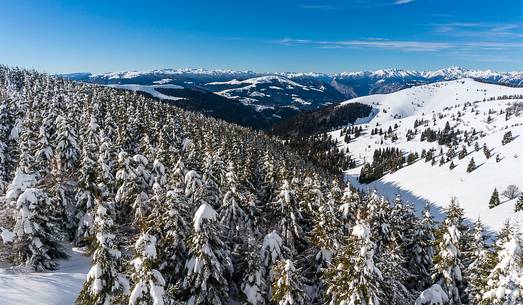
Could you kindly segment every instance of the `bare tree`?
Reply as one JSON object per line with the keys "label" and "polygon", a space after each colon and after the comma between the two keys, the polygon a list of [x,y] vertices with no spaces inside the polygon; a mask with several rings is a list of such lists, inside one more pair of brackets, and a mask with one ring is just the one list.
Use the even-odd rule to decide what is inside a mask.
{"label": "bare tree", "polygon": [[512,185],[507,186],[506,190],[502,193],[503,196],[510,200],[517,198],[521,193],[518,187],[517,186],[512,184]]}

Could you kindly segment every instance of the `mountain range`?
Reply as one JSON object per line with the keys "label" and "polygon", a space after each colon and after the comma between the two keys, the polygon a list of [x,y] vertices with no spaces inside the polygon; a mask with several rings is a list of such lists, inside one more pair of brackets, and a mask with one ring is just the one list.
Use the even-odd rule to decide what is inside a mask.
{"label": "mountain range", "polygon": [[[479,81],[514,86],[523,86],[523,72],[497,72],[489,70],[468,70],[457,66],[433,71],[425,71],[390,69],[371,71],[345,72],[332,74],[318,73],[288,72],[266,73],[247,71],[192,69],[163,69],[147,71],[135,71],[113,72],[99,74],[83,73],[61,74],[63,78],[84,82],[121,87],[128,90],[128,85],[137,85],[131,88],[162,99],[168,99],[184,108],[200,112],[238,124],[259,129],[266,129],[278,122],[295,116],[300,113],[311,111],[334,104],[338,104],[348,99],[375,94],[385,94],[420,85],[465,78],[471,78]],[[194,96],[200,97],[196,106],[191,104]],[[232,115],[231,112],[241,114],[242,118]],[[253,111],[243,106],[251,107]],[[203,94],[207,98],[201,98]],[[246,114],[249,119],[245,120]]]}

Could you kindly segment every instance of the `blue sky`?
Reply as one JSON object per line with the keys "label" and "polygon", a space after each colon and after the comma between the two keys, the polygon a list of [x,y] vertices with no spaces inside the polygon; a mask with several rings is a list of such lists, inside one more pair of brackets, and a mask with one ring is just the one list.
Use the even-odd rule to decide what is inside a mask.
{"label": "blue sky", "polygon": [[0,5],[0,64],[33,68],[51,73],[87,71],[96,72],[192,67],[266,71],[306,71],[333,72],[378,69],[382,68],[433,69],[455,65],[467,68],[491,69],[500,71],[523,70],[523,1],[415,0],[329,0],[200,1],[196,0],[174,1],[87,1],[1,0]]}

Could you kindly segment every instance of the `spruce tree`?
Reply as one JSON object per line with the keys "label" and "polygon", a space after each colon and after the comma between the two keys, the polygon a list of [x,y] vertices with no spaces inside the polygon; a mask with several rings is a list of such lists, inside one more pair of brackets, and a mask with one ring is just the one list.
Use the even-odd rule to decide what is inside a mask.
{"label": "spruce tree", "polygon": [[435,242],[434,227],[434,219],[430,212],[430,207],[427,205],[422,212],[422,218],[416,221],[415,228],[411,241],[408,247],[409,258],[408,265],[410,272],[415,276],[411,279],[416,281],[411,285],[420,291],[429,287],[432,283],[431,274],[435,252],[434,246]]}
{"label": "spruce tree", "polygon": [[266,294],[266,299],[270,299],[272,294],[272,288],[269,284],[273,282],[274,277],[273,266],[276,262],[284,257],[285,252],[289,252],[288,251],[283,244],[282,238],[278,235],[276,231],[272,231],[272,232],[266,235],[263,240],[262,246],[260,250],[260,258],[262,262],[262,274],[265,283],[269,283],[266,287],[265,296]]}
{"label": "spruce tree", "polygon": [[462,299],[465,295],[464,288],[464,280],[462,276],[462,271],[464,267],[462,263],[462,240],[464,233],[462,229],[463,215],[463,211],[453,199],[447,210],[447,218],[441,226],[437,242],[437,253],[434,260],[433,276],[432,274],[433,281],[441,286],[448,296],[450,305],[458,305],[462,304]]}
{"label": "spruce tree", "polygon": [[511,131],[507,131],[504,135],[502,141],[502,145],[505,145],[509,143],[513,140],[512,132]]}
{"label": "spruce tree", "polygon": [[76,305],[94,305],[117,304],[126,304],[125,296],[129,291],[129,283],[122,271],[122,266],[123,256],[119,246],[119,242],[115,234],[116,230],[114,221],[112,218],[114,206],[112,202],[103,201],[102,195],[97,195],[95,202],[95,206],[94,231],[95,235],[94,250],[92,257],[92,265],[87,275],[86,281],[76,301]]}
{"label": "spruce tree", "polygon": [[241,290],[243,297],[245,303],[251,305],[264,305],[266,300],[265,297],[267,283],[265,282],[263,262],[261,261],[261,257],[258,251],[255,239],[251,237],[246,240],[246,250],[245,255],[247,256],[243,258],[244,264],[244,276],[241,281]]}
{"label": "spruce tree", "polygon": [[8,140],[9,122],[7,105],[7,101],[0,97],[0,193],[3,193],[7,185],[8,181],[8,162],[9,156],[7,148],[8,148]]}
{"label": "spruce tree", "polygon": [[519,212],[519,211],[523,210],[523,195],[521,195],[515,205],[515,212]]}
{"label": "spruce tree", "polygon": [[488,248],[487,241],[486,243],[487,238],[485,234],[485,230],[483,224],[479,218],[475,223],[474,228],[474,240],[471,248],[472,252],[471,263],[467,268],[465,274],[468,283],[467,292],[469,295],[470,301],[474,304],[481,304],[487,283],[488,276],[493,266],[493,262],[494,255]]}
{"label": "spruce tree", "polygon": [[135,183],[136,179],[136,175],[131,165],[131,161],[126,152],[122,151],[118,155],[118,159],[115,184],[116,192],[115,199],[117,218],[117,222],[122,223],[130,222],[129,216],[131,215],[132,208],[136,195],[138,192],[138,188]]}
{"label": "spruce tree", "polygon": [[379,304],[383,296],[382,291],[383,278],[381,272],[374,264],[374,252],[375,246],[371,239],[370,226],[365,220],[361,212],[357,218],[357,223],[353,228],[352,233],[347,239],[346,246],[341,249],[328,269],[326,275],[327,290],[330,298],[330,304],[336,305],[351,304]]}
{"label": "spruce tree", "polygon": [[189,255],[185,266],[187,273],[184,282],[184,288],[188,290],[189,296],[187,302],[188,305],[213,304],[220,305],[229,303],[229,288],[227,279],[232,270],[232,265],[224,244],[221,239],[222,230],[217,220],[218,214],[209,204],[204,202],[200,206],[196,212],[193,219],[193,228],[189,243]]}
{"label": "spruce tree", "polygon": [[360,202],[360,198],[357,192],[351,188],[349,183],[344,190],[342,197],[342,203],[340,207],[337,214],[340,218],[342,223],[341,225],[344,234],[349,233],[351,228],[354,224],[357,209]]}
{"label": "spruce tree", "polygon": [[[76,218],[78,222],[75,240],[77,243],[92,236],[92,228],[94,215],[94,195],[97,188],[98,164],[96,158],[98,151],[99,140],[98,135],[98,126],[95,115],[93,115],[88,126],[87,126],[83,136],[84,143],[81,156],[80,165],[81,166],[79,179],[77,187],[76,200],[76,207],[77,211]],[[95,103],[94,108],[99,107]]]}
{"label": "spruce tree", "polygon": [[273,206],[275,211],[279,217],[279,230],[285,246],[290,249],[293,253],[303,240],[303,230],[299,222],[303,218],[298,208],[298,204],[295,192],[288,181],[284,180],[277,194],[274,199]]}
{"label": "spruce tree", "polygon": [[292,260],[287,259],[287,260],[278,261],[274,267],[275,279],[274,277],[272,300],[273,304],[280,305],[308,304],[308,297],[304,289],[304,280],[298,269],[296,269]]}
{"label": "spruce tree", "polygon": [[490,159],[491,155],[491,151],[490,150],[485,143],[483,146],[483,150],[484,154],[487,159]]}
{"label": "spruce tree", "polygon": [[229,244],[238,244],[242,242],[241,237],[245,232],[244,230],[248,227],[246,224],[248,220],[247,215],[243,209],[242,206],[246,204],[246,199],[240,188],[233,164],[231,163],[226,174],[226,180],[224,188],[225,194],[219,211],[220,221],[226,228],[226,239]]}
{"label": "spruce tree", "polygon": [[58,159],[58,171],[62,174],[66,174],[75,167],[80,155],[80,150],[78,144],[78,140],[77,133],[73,125],[69,116],[64,116],[60,115],[56,118],[55,123],[57,127],[56,141],[57,143],[55,149],[56,154]]}
{"label": "spruce tree", "polygon": [[476,169],[476,165],[474,159],[475,158],[471,158],[467,167],[467,170],[465,170],[469,173],[475,170]]}
{"label": "spruce tree", "polygon": [[17,262],[38,271],[53,270],[57,267],[56,259],[67,257],[59,242],[59,237],[62,236],[59,225],[59,220],[55,217],[57,208],[50,199],[45,192],[37,188],[27,188],[18,198],[16,204],[16,223],[14,229],[15,236],[13,244]]}
{"label": "spruce tree", "polygon": [[499,205],[500,205],[500,201],[499,194],[496,188],[495,188],[491,196],[489,203],[489,208],[491,209]]}
{"label": "spruce tree", "polygon": [[134,268],[132,279],[134,285],[129,297],[129,305],[148,304],[161,305],[170,304],[170,302],[165,294],[165,281],[162,274],[158,269],[158,262],[156,245],[157,241],[156,237],[147,233],[142,233],[135,244],[135,257],[131,262]]}
{"label": "spruce tree", "polygon": [[187,256],[187,247],[186,243],[187,235],[187,224],[186,220],[187,214],[187,201],[182,191],[178,189],[167,191],[157,183],[153,186],[153,194],[148,203],[151,208],[151,212],[146,216],[145,225],[154,235],[158,237],[157,249],[158,255],[158,270],[163,274],[166,284],[165,286],[169,288],[167,292],[171,297],[181,299],[181,287],[183,280],[184,263]]}
{"label": "spruce tree", "polygon": [[484,304],[503,305],[514,305],[523,303],[523,297],[520,293],[523,288],[523,253],[521,247],[521,236],[520,238],[519,228],[514,230],[509,234],[504,242],[500,243],[500,249],[497,255],[498,256],[496,265],[488,277],[486,291],[483,296]]}

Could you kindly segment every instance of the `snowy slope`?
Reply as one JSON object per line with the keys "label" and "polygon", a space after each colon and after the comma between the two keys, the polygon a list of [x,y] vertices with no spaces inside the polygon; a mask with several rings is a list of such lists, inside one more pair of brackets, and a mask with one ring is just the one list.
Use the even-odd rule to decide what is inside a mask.
{"label": "snowy slope", "polygon": [[[463,79],[414,87],[386,95],[374,95],[352,99],[344,103],[359,102],[373,106],[373,115],[355,122],[364,128],[362,135],[347,144],[340,135],[340,130],[330,133],[338,139],[344,149],[348,147],[350,155],[358,161],[358,167],[347,171],[347,178],[356,186],[363,189],[374,188],[389,197],[393,197],[395,193],[401,193],[405,199],[414,202],[421,208],[425,203],[429,202],[441,207],[447,206],[453,196],[457,197],[467,216],[472,219],[481,217],[491,229],[499,228],[507,218],[523,221],[523,213],[513,213],[515,200],[508,201],[493,209],[488,209],[488,202],[495,187],[501,192],[510,184],[514,184],[523,189],[523,141],[523,115],[505,120],[505,114],[498,113],[513,103],[522,101],[517,99],[497,99],[503,96],[523,95],[523,89],[482,83],[469,79]],[[467,146],[468,155],[461,160],[456,157],[452,161],[457,167],[450,171],[449,162],[439,166],[440,155],[435,157],[438,162],[434,166],[422,159],[416,162],[367,185],[361,184],[357,181],[363,162],[372,162],[373,151],[378,148],[397,147],[405,154],[416,153],[434,148],[437,156],[442,148],[446,154],[448,147],[434,142],[420,141],[420,133],[426,128],[443,129],[447,122],[463,131],[475,130],[481,132],[476,142],[482,147],[485,143],[492,151],[492,157],[487,159],[482,150],[474,151],[474,145]],[[395,142],[378,134],[371,136],[371,129],[378,127],[386,131],[390,125],[394,130],[394,134],[399,138]],[[407,129],[413,131],[415,120],[426,120],[427,124],[416,128],[418,132],[411,141],[406,140]],[[510,129],[516,138],[506,146],[501,144],[502,136]],[[471,157],[479,167],[471,173],[465,172]],[[498,164],[495,157],[498,153],[502,159]],[[486,122],[489,115],[493,121]],[[465,143],[459,143],[458,148],[462,147]]]}
{"label": "snowy slope", "polygon": [[89,268],[90,258],[74,251],[69,253],[70,257],[68,260],[60,261],[60,265],[58,270],[53,272],[43,272],[35,273],[31,272],[23,273],[9,269],[0,269],[0,293],[1,299],[0,304],[5,305],[18,305],[22,304],[41,305],[69,305],[73,304],[85,280]]}
{"label": "snowy slope", "polygon": [[147,93],[157,98],[164,100],[171,100],[176,101],[184,98],[175,97],[163,94],[155,90],[155,88],[179,89],[183,89],[183,87],[176,85],[169,84],[147,85],[125,84],[112,84],[106,86],[119,89],[131,90],[136,92],[139,91]]}

